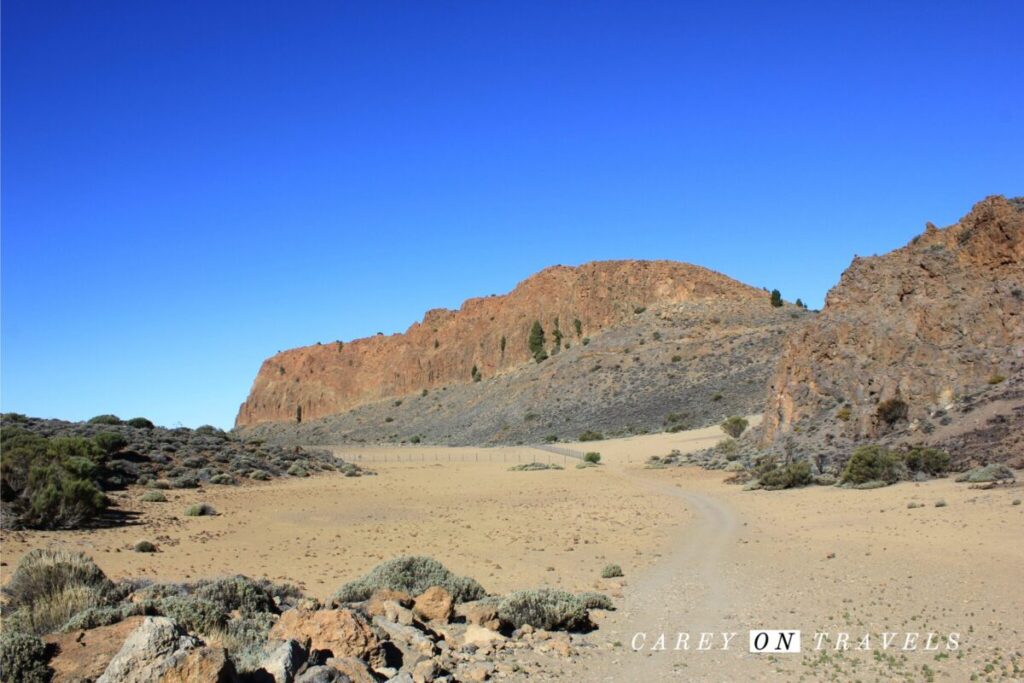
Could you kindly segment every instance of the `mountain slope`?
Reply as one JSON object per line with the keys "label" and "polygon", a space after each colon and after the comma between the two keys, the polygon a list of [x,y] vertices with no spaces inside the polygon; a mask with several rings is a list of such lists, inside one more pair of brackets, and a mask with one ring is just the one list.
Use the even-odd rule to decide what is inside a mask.
{"label": "mountain slope", "polygon": [[[725,415],[754,411],[785,333],[811,314],[792,306],[772,308],[767,293],[700,267],[671,262],[614,261],[590,263],[576,268],[556,266],[527,279],[508,295],[468,300],[459,311],[432,311],[404,334],[303,348],[281,353],[265,361],[235,424],[244,432],[285,441],[315,443],[412,439],[449,443],[503,443],[578,436],[583,431],[647,431],[673,425],[700,426]],[[534,363],[528,337],[535,320],[545,328],[547,361]],[[302,424],[295,419],[301,406]]]}

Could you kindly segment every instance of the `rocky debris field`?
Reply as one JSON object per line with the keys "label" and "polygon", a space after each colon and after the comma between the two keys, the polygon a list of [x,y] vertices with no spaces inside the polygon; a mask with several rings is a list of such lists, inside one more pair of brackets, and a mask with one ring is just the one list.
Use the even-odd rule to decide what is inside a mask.
{"label": "rocky debris field", "polygon": [[[337,471],[349,476],[360,476],[365,470],[339,459],[327,450],[277,446],[254,440],[243,440],[230,433],[209,426],[196,429],[158,427],[143,418],[123,421],[113,415],[99,416],[88,422],[71,422],[6,413],[2,417],[2,435],[5,459],[2,475],[2,517],[5,528],[61,526],[81,526],[96,516],[89,513],[107,508],[101,493],[137,484],[156,489],[196,488],[208,485],[235,485],[247,480],[267,480],[277,477],[302,477],[325,471]],[[61,524],[46,524],[59,518]]]}
{"label": "rocky debris field", "polygon": [[595,628],[590,611],[612,609],[609,598],[596,592],[577,595],[551,589],[515,592],[504,596],[489,596],[475,580],[454,575],[430,557],[402,557],[382,564],[361,579],[343,586],[327,606],[304,596],[296,587],[238,576],[187,584],[155,584],[138,581],[111,582],[85,554],[39,549],[23,557],[6,588],[0,655],[4,683],[94,681],[101,683],[158,681],[294,683],[399,681],[414,683],[529,679],[591,647],[579,635]]}
{"label": "rocky debris field", "polygon": [[630,321],[590,337],[565,336],[564,347],[540,363],[531,362],[504,373],[475,382],[456,384],[364,405],[347,412],[312,421],[265,423],[236,430],[245,436],[282,444],[411,443],[450,445],[503,445],[578,440],[582,435],[612,437],[663,431],[679,431],[717,423],[726,417],[759,412],[767,382],[787,332],[813,318],[815,314],[795,306],[772,307],[766,292],[763,301],[700,301],[651,307],[632,315]]}

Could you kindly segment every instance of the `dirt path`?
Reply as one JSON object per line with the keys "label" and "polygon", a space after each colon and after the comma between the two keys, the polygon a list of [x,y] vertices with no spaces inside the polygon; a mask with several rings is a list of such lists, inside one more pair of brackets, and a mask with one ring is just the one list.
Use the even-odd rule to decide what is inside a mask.
{"label": "dirt path", "polygon": [[[735,511],[720,499],[642,475],[642,470],[622,469],[618,475],[653,495],[683,506],[690,512],[690,521],[673,536],[669,551],[659,563],[629,579],[621,607],[600,624],[601,640],[622,644],[589,660],[576,672],[583,681],[640,681],[680,680],[681,669],[696,675],[695,668],[713,668],[722,661],[717,653],[701,653],[695,656],[673,651],[680,632],[689,632],[695,648],[701,632],[736,631],[736,624],[731,620],[742,597],[741,585],[729,568],[728,552],[735,545],[740,521]],[[631,645],[643,643],[650,649],[661,633],[666,634],[666,652],[634,651]],[[738,635],[729,646],[735,650],[743,645]],[[642,641],[636,640],[638,632],[646,635]]]}

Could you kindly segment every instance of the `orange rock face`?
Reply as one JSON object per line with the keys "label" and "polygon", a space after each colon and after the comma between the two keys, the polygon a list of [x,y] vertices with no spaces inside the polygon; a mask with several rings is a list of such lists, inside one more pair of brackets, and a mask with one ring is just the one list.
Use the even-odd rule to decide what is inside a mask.
{"label": "orange rock face", "polygon": [[265,360],[236,419],[237,428],[267,422],[295,422],[300,409],[303,421],[328,416],[371,402],[455,384],[472,382],[474,365],[483,377],[493,377],[532,361],[527,340],[533,321],[540,321],[550,342],[557,328],[567,341],[594,334],[628,319],[640,308],[661,304],[703,300],[752,301],[765,298],[764,292],[704,268],[670,261],[605,261],[575,267],[553,266],[527,279],[507,295],[470,299],[457,311],[434,309],[402,334],[365,338],[342,344],[334,342],[285,351]]}
{"label": "orange rock face", "polygon": [[801,421],[831,411],[842,415],[848,437],[875,437],[884,427],[878,417],[878,403],[895,398],[907,404],[909,422],[946,407],[952,402],[1024,367],[1024,201],[989,196],[954,226],[939,230],[929,223],[924,233],[904,247],[878,257],[856,258],[830,293],[822,313],[788,336],[773,378],[764,413],[763,443],[768,444]]}

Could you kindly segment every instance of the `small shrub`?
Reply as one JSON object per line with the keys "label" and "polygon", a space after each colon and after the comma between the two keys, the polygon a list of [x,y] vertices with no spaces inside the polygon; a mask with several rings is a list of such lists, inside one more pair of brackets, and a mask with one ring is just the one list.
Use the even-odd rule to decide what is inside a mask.
{"label": "small shrub", "polygon": [[586,609],[592,609],[613,610],[614,606],[610,598],[605,594],[594,592],[585,592],[577,595],[577,597],[583,604]]}
{"label": "small shrub", "polygon": [[683,356],[679,355],[674,355],[670,358],[672,363],[677,363],[681,362]]}
{"label": "small shrub", "polygon": [[109,414],[104,414],[92,417],[88,421],[89,424],[114,425],[118,425],[122,424],[122,420],[115,415]]}
{"label": "small shrub", "polygon": [[170,482],[171,487],[177,489],[191,489],[198,488],[199,484],[198,477],[192,473],[187,473],[173,478]]}
{"label": "small shrub", "polygon": [[550,630],[581,630],[589,627],[589,615],[583,601],[571,594],[562,590],[543,589],[514,592],[502,599],[498,607],[498,618],[517,629],[527,624],[539,629]]}
{"label": "small shrub", "polygon": [[276,614],[280,611],[275,604],[274,597],[266,585],[244,576],[239,575],[201,583],[196,590],[195,594],[197,598],[209,601],[217,606],[225,613],[237,611],[244,616],[251,616],[261,613],[271,613]]}
{"label": "small shrub", "polygon": [[419,444],[421,441],[421,437],[418,435],[414,435],[409,439],[410,443],[415,444]]}
{"label": "small shrub", "polygon": [[905,420],[908,415],[909,407],[905,402],[898,398],[893,398],[881,402],[877,405],[876,414],[879,420],[890,426],[901,420]]}
{"label": "small shrub", "polygon": [[72,616],[86,608],[107,605],[112,601],[114,585],[91,559],[82,553],[63,550],[33,549],[22,557],[3,592],[9,597],[4,610],[18,613],[19,621],[25,630],[37,634],[52,633]]}
{"label": "small shrub", "polygon": [[587,452],[583,458],[584,462],[596,464],[600,462],[601,458],[601,454],[598,452]]}
{"label": "small shrub", "polygon": [[508,471],[532,471],[555,470],[560,470],[565,469],[561,466],[553,463],[535,462],[530,462],[510,467]]}
{"label": "small shrub", "polygon": [[798,460],[787,465],[763,472],[759,478],[760,485],[766,490],[777,490],[802,487],[812,484],[814,480],[812,475],[810,462],[806,460]]}
{"label": "small shrub", "polygon": [[589,469],[598,467],[598,465],[594,463],[588,462],[581,462],[576,464],[575,469]]}
{"label": "small shrub", "polygon": [[382,588],[406,592],[410,595],[418,595],[430,587],[439,586],[447,590],[456,602],[465,602],[479,599],[485,596],[486,592],[478,582],[471,578],[457,576],[434,559],[422,556],[404,556],[386,562],[375,567],[366,576],[341,586],[332,598],[334,605],[367,600],[374,591]]}
{"label": "small shrub", "polygon": [[205,503],[193,505],[186,509],[185,515],[193,517],[198,516],[213,516],[217,514],[215,509],[210,505]]}
{"label": "small shrub", "polygon": [[945,500],[939,499],[941,500],[936,501],[934,505],[938,508],[944,507],[948,506]]}
{"label": "small shrub", "polygon": [[730,416],[720,424],[720,428],[728,435],[735,439],[739,437],[746,429],[749,423],[745,418],[738,416]]}
{"label": "small shrub", "polygon": [[227,624],[227,614],[216,604],[208,600],[191,596],[171,596],[159,600],[155,606],[157,612],[173,620],[190,633],[208,635],[222,630]]}
{"label": "small shrub", "polygon": [[1015,480],[1014,471],[1007,466],[1000,464],[990,464],[982,467],[975,468],[967,472],[956,478],[956,482],[979,483],[986,483],[1007,480]]}
{"label": "small shrub", "polygon": [[951,465],[951,458],[949,454],[941,450],[934,448],[916,446],[912,448],[903,455],[903,460],[910,472],[922,472],[931,476],[938,476],[948,472]]}
{"label": "small shrub", "polygon": [[846,464],[840,478],[841,482],[859,485],[877,481],[892,484],[904,477],[905,467],[901,459],[896,455],[879,445],[864,445],[856,449]]}
{"label": "small shrub", "polygon": [[151,490],[143,494],[140,499],[143,502],[168,502],[166,497],[160,490]]}
{"label": "small shrub", "polygon": [[133,547],[133,551],[141,553],[153,553],[158,551],[156,545],[149,541],[144,540],[137,542]]}
{"label": "small shrub", "polygon": [[287,472],[290,476],[299,477],[305,477],[309,476],[309,474],[305,467],[301,464],[295,463],[290,466]]}
{"label": "small shrub", "polygon": [[907,504],[907,508],[910,509],[915,509],[923,507],[923,504],[918,502],[912,501]]}
{"label": "small shrub", "polygon": [[729,438],[725,438],[718,442],[715,447],[715,451],[723,456],[730,461],[738,457],[739,445],[735,439]]}
{"label": "small shrub", "polygon": [[131,616],[143,614],[151,610],[150,606],[142,603],[124,603],[119,605],[99,607],[91,607],[81,611],[70,618],[61,628],[62,633],[91,629],[118,623]]}
{"label": "small shrub", "polygon": [[1021,499],[1014,499],[1011,504],[1014,506],[1018,506],[1022,504],[1022,503]]}
{"label": "small shrub", "polygon": [[1005,381],[1006,377],[1000,374],[996,373],[988,378],[987,383],[991,385],[995,385],[1001,383]]}
{"label": "small shrub", "polygon": [[591,343],[589,342],[591,341],[589,337],[584,337],[581,342],[583,346],[587,346]]}
{"label": "small shrub", "polygon": [[155,424],[148,419],[143,417],[136,417],[128,420],[124,423],[130,426],[136,428],[151,429],[155,428]]}
{"label": "small shrub", "polygon": [[250,479],[261,481],[266,481],[271,479],[271,475],[267,472],[263,470],[258,469],[251,471],[248,475]]}
{"label": "small shrub", "polygon": [[845,422],[850,420],[852,413],[849,407],[844,406],[837,411],[836,416],[838,419]]}
{"label": "small shrub", "polygon": [[51,678],[52,672],[47,663],[48,657],[44,643],[36,636],[11,630],[8,626],[0,636],[0,674],[4,683],[47,683]]}
{"label": "small shrub", "polygon": [[234,485],[238,483],[232,475],[224,473],[213,475],[209,480],[211,484],[222,485]]}
{"label": "small shrub", "polygon": [[642,306],[637,306],[635,307],[634,308],[634,314],[638,314],[637,315],[641,314],[646,311],[646,307]]}
{"label": "small shrub", "polygon": [[115,432],[106,432],[96,435],[93,439],[94,443],[106,454],[112,454],[125,448],[128,444],[127,439],[120,434]]}
{"label": "small shrub", "polygon": [[624,576],[622,569],[618,564],[608,564],[601,570],[601,577],[606,579],[620,577]]}
{"label": "small shrub", "polygon": [[604,436],[599,432],[589,430],[580,434],[578,438],[580,442],[603,440]]}

